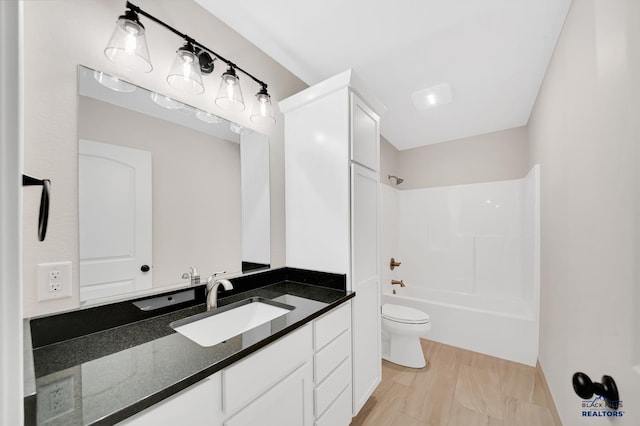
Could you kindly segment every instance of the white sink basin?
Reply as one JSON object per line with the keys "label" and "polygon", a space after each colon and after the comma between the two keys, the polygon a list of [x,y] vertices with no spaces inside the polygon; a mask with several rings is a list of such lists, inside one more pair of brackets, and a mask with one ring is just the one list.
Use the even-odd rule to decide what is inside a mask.
{"label": "white sink basin", "polygon": [[171,327],[178,332],[201,346],[206,347],[212,346],[245,332],[290,312],[295,307],[260,298],[252,298],[188,318],[170,323]]}

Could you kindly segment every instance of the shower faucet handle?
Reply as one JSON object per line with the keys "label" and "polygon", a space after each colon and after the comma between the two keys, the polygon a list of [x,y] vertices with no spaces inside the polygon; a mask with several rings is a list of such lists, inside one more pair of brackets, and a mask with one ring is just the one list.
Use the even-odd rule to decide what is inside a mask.
{"label": "shower faucet handle", "polygon": [[394,270],[395,267],[399,267],[401,264],[401,262],[397,262],[393,257],[390,260],[390,269],[393,270]]}

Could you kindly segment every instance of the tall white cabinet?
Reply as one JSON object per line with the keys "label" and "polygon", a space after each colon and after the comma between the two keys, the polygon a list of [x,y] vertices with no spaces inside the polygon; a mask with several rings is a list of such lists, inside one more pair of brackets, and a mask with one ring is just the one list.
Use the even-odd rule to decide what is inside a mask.
{"label": "tall white cabinet", "polygon": [[347,288],[356,292],[352,313],[352,412],[356,415],[381,381],[379,242],[379,117],[386,109],[378,99],[368,93],[352,71],[348,70],[286,99],[278,103],[285,116],[286,247],[286,265],[292,267],[347,274]]}

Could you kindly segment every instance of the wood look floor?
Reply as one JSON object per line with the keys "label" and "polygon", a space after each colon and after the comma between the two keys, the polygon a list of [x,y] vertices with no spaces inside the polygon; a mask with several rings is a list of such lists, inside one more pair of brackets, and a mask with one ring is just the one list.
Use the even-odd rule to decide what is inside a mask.
{"label": "wood look floor", "polygon": [[420,340],[428,363],[424,369],[414,369],[400,366],[384,361],[382,365],[382,382],[357,416],[351,421],[351,426],[481,426],[562,426],[550,396],[546,382],[540,369],[426,340]]}

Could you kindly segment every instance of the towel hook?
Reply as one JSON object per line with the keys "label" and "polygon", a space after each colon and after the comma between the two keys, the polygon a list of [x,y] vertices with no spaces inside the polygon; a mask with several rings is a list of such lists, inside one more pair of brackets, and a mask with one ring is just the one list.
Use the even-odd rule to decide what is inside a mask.
{"label": "towel hook", "polygon": [[39,179],[23,174],[23,186],[41,186],[43,187],[41,195],[38,226],[38,235],[39,241],[44,241],[46,235],[48,222],[50,198],[50,187],[51,183],[49,179]]}

